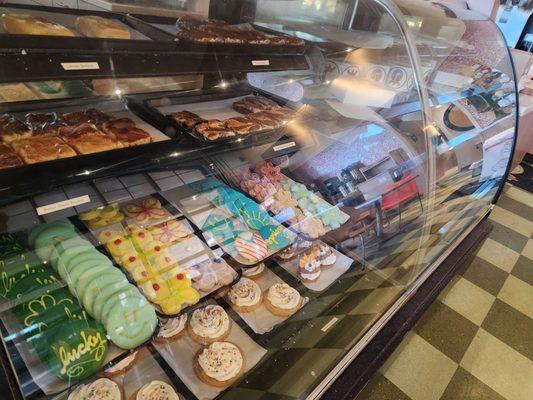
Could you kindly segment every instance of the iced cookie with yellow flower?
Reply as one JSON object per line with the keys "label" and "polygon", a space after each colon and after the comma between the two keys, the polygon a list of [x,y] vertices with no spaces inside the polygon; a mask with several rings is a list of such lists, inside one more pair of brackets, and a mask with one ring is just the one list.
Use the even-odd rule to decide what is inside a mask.
{"label": "iced cookie with yellow flower", "polygon": [[149,279],[153,278],[154,275],[152,271],[148,266],[147,262],[142,254],[135,251],[130,253],[126,254],[121,258],[120,263],[137,283],[142,283]]}
{"label": "iced cookie with yellow flower", "polygon": [[135,251],[133,244],[129,238],[123,235],[119,234],[115,234],[110,237],[106,242],[106,247],[113,256],[119,259],[127,253]]}
{"label": "iced cookie with yellow flower", "polygon": [[146,251],[150,250],[151,243],[155,240],[152,235],[147,229],[139,228],[135,228],[137,229],[132,230],[130,236],[132,240],[138,249],[142,251]]}

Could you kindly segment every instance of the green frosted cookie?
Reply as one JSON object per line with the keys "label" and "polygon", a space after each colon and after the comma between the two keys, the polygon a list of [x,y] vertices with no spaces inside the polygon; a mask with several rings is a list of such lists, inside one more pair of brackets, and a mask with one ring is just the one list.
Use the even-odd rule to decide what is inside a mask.
{"label": "green frosted cookie", "polygon": [[29,230],[28,235],[28,242],[30,246],[35,247],[35,241],[38,235],[45,230],[51,227],[65,227],[69,228],[74,232],[74,227],[71,222],[67,219],[63,219],[48,223],[39,225]]}
{"label": "green frosted cookie", "polygon": [[85,292],[91,282],[97,278],[104,275],[114,275],[124,277],[123,273],[117,268],[106,266],[102,266],[100,267],[95,267],[89,270],[81,275],[80,276],[75,284],[75,292],[77,297],[81,300],[84,298]]}
{"label": "green frosted cookie", "polygon": [[44,272],[47,268],[34,253],[27,252],[14,255],[0,261],[0,297],[6,298],[14,284],[23,278],[37,272]]}
{"label": "green frosted cookie", "polygon": [[21,323],[26,331],[30,328],[37,329],[38,331],[42,331],[43,327],[47,327],[49,321],[43,319],[43,315],[50,309],[59,304],[68,303],[73,304],[74,300],[67,290],[63,288],[58,288],[58,289],[40,294],[25,302],[16,306],[12,310],[14,314]]}
{"label": "green frosted cookie", "polygon": [[90,258],[78,263],[74,267],[67,271],[65,280],[71,289],[71,292],[74,293],[75,287],[77,282],[79,278],[83,273],[96,268],[101,268],[101,271],[104,271],[108,268],[114,267],[111,263],[97,259],[90,259]]}
{"label": "green frosted cookie", "polygon": [[68,272],[72,271],[76,266],[83,262],[90,260],[96,262],[97,264],[108,265],[112,265],[112,263],[108,257],[98,251],[94,248],[78,254],[73,257],[65,263],[65,267]]}
{"label": "green frosted cookie", "polygon": [[130,285],[128,281],[120,281],[106,286],[99,292],[94,301],[93,308],[93,313],[94,317],[97,321],[101,321],[102,317],[102,311],[104,307],[108,300],[118,295],[126,290]]}
{"label": "green frosted cookie", "polygon": [[50,257],[55,245],[65,240],[73,237],[77,235],[72,227],[60,226],[53,226],[44,230],[38,234],[35,240],[35,251],[38,256],[44,261],[49,261]]}
{"label": "green frosted cookie", "polygon": [[110,312],[114,305],[127,297],[142,297],[142,295],[134,285],[130,284],[128,286],[118,293],[116,293],[108,299],[102,308],[100,321],[105,325]]}
{"label": "green frosted cookie", "polygon": [[35,295],[39,295],[48,290],[49,291],[59,288],[61,284],[57,276],[53,272],[46,270],[47,271],[34,273],[23,278],[13,285],[8,295],[9,300],[16,300],[26,296],[30,296],[31,292],[35,292]]}
{"label": "green frosted cookie", "polygon": [[75,246],[67,249],[60,255],[57,261],[57,271],[63,279],[65,279],[66,273],[66,267],[73,258],[78,255],[86,252],[94,250],[94,248],[91,244],[91,247],[87,247],[86,245],[78,245],[80,246]]}
{"label": "green frosted cookie", "polygon": [[105,333],[101,325],[92,320],[66,320],[52,328],[46,335],[50,348],[46,360],[52,373],[61,378],[67,381],[78,381],[89,377],[96,373],[104,363],[108,345]]}
{"label": "green frosted cookie", "polygon": [[19,253],[25,251],[25,249],[22,243],[22,240],[19,234],[5,233],[0,234],[0,259],[14,255]]}
{"label": "green frosted cookie", "polygon": [[83,246],[88,249],[94,247],[90,242],[78,236],[75,236],[64,241],[56,244],[55,247],[50,256],[50,261],[52,266],[57,270],[57,264],[58,260],[64,253],[68,249],[80,246]]}
{"label": "green frosted cookie", "polygon": [[113,343],[119,347],[125,349],[132,349],[142,344],[151,338],[157,326],[158,322],[154,307],[143,297],[127,297],[121,300],[113,306],[107,318],[106,324],[106,328],[108,336]]}
{"label": "green frosted cookie", "polygon": [[97,296],[101,293],[102,289],[109,285],[118,283],[122,282],[126,283],[128,282],[125,276],[122,274],[119,275],[114,273],[105,273],[93,279],[88,285],[84,291],[82,302],[86,310],[90,315],[94,316],[93,305]]}

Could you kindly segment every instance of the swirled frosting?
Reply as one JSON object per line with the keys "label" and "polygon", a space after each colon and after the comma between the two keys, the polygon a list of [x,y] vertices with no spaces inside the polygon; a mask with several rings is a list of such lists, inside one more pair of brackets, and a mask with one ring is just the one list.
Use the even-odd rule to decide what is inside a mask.
{"label": "swirled frosting", "polygon": [[257,304],[261,299],[261,290],[259,286],[253,280],[243,277],[236,283],[236,284],[232,286],[227,295],[230,301],[234,304],[238,306],[251,306]]}
{"label": "swirled frosting", "polygon": [[155,380],[143,386],[137,393],[136,400],[180,400],[180,398],[173,388],[168,384],[162,381]]}
{"label": "swirled frosting", "polygon": [[239,374],[242,369],[244,360],[239,348],[233,344],[228,342],[215,342],[201,351],[198,357],[198,363],[207,376],[222,382],[232,379],[239,375]]}
{"label": "swirled frosting", "polygon": [[268,299],[273,306],[282,309],[291,309],[297,307],[300,303],[301,297],[298,291],[285,283],[276,283],[269,288],[267,296]]}
{"label": "swirled frosting", "polygon": [[83,385],[69,395],[68,400],[121,400],[121,392],[119,386],[112,380],[105,378],[101,378],[87,385]]}
{"label": "swirled frosting", "polygon": [[112,366],[106,369],[105,372],[109,373],[113,373],[124,370],[125,369],[134,361],[137,355],[137,351],[135,351],[118,362]]}
{"label": "swirled frosting", "polygon": [[265,269],[266,268],[264,263],[260,263],[253,267],[244,269],[242,273],[244,277],[252,277],[261,274]]}
{"label": "swirled frosting", "polygon": [[226,332],[227,332],[230,326],[230,320],[223,308],[217,305],[209,305],[203,308],[195,310],[192,314],[190,322],[190,327],[197,336],[214,338],[222,336]]}
{"label": "swirled frosting", "polygon": [[174,336],[180,333],[185,327],[187,320],[187,315],[183,314],[175,318],[171,318],[162,323],[159,331],[158,336],[162,338],[169,338]]}

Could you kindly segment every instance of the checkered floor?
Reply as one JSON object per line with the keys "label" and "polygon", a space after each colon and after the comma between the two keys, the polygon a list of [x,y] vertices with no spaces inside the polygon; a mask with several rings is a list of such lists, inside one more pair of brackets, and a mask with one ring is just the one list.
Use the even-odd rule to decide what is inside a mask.
{"label": "checkered floor", "polygon": [[465,266],[460,274],[455,277],[405,338],[402,343],[359,396],[356,400],[461,400],[530,400],[533,396],[533,194],[508,185],[490,217],[494,228],[470,264]]}

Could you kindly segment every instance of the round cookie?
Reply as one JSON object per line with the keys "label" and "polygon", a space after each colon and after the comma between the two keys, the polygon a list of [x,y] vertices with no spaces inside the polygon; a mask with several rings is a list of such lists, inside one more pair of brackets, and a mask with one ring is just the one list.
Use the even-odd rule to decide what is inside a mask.
{"label": "round cookie", "polygon": [[76,234],[72,226],[54,226],[48,228],[44,230],[36,237],[35,242],[35,252],[42,260],[49,261],[50,256],[54,248],[54,245],[69,238],[73,238]]}
{"label": "round cookie", "polygon": [[93,280],[101,275],[109,273],[110,274],[115,274],[120,276],[124,276],[118,269],[114,267],[104,266],[97,266],[99,267],[94,267],[84,273],[82,273],[74,284],[74,290],[79,299],[83,299],[86,290],[88,286]]}
{"label": "round cookie", "polygon": [[291,244],[291,239],[287,236],[286,231],[288,229],[281,225],[276,226],[272,225],[268,225],[260,229],[259,232],[261,236],[266,242],[268,247],[276,250],[284,248]]}
{"label": "round cookie", "polygon": [[138,289],[134,286],[130,284],[130,285],[125,288],[119,292],[110,297],[106,302],[102,308],[100,320],[105,326],[109,313],[116,303],[123,299],[127,297],[142,297]]}
{"label": "round cookie", "polygon": [[88,248],[90,247],[94,247],[90,242],[78,236],[75,236],[64,241],[57,243],[54,248],[50,256],[50,261],[52,266],[57,269],[57,263],[58,259],[67,249],[78,246],[84,246]]}
{"label": "round cookie", "polygon": [[50,289],[55,286],[59,286],[60,284],[59,280],[55,274],[48,270],[44,272],[38,272],[27,276],[18,281],[12,288],[8,296],[10,300],[15,300],[29,294],[34,291],[36,292],[42,290]]}
{"label": "round cookie", "polygon": [[97,277],[90,282],[84,291],[82,302],[86,310],[90,315],[94,316],[94,311],[93,306],[96,298],[103,288],[109,285],[121,282],[127,283],[128,282],[126,278],[123,274],[120,275],[109,272],[111,273],[105,273]]}
{"label": "round cookie", "polygon": [[65,262],[66,271],[70,272],[79,264],[88,260],[99,261],[100,264],[112,265],[111,260],[106,256],[98,251],[94,248],[92,249],[87,249],[87,251],[77,254],[70,259]]}
{"label": "round cookie", "polygon": [[46,361],[49,366],[52,373],[67,381],[78,381],[90,377],[100,369],[104,362],[107,351],[108,344],[105,333],[101,325],[92,320],[67,320],[62,323],[57,325],[46,334],[50,347]]}
{"label": "round cookie", "polygon": [[54,221],[50,223],[39,225],[31,229],[28,234],[28,242],[30,246],[35,247],[35,241],[38,235],[45,230],[49,228],[56,227],[66,227],[74,231],[74,227],[71,222],[67,219],[60,220]]}
{"label": "round cookie", "polygon": [[107,333],[111,341],[120,348],[127,349],[131,349],[137,347],[151,338],[157,326],[158,322],[154,307],[143,297],[126,297],[114,305],[110,311],[106,321],[106,327]]}
{"label": "round cookie", "polygon": [[93,308],[93,314],[95,319],[100,321],[102,318],[102,312],[104,307],[108,300],[121,293],[130,286],[129,282],[127,281],[119,281],[106,286],[99,292],[94,301]]}
{"label": "round cookie", "polygon": [[91,270],[95,268],[102,268],[101,271],[106,270],[103,268],[111,268],[112,264],[107,260],[91,259],[87,259],[83,261],[78,263],[74,267],[67,271],[67,275],[65,279],[71,288],[71,292],[73,292],[76,284],[80,276],[85,272]]}
{"label": "round cookie", "polygon": [[75,246],[67,249],[58,257],[56,270],[64,280],[67,272],[66,267],[74,257],[85,252],[92,251],[95,247],[87,247],[84,245],[78,245],[80,246]]}

